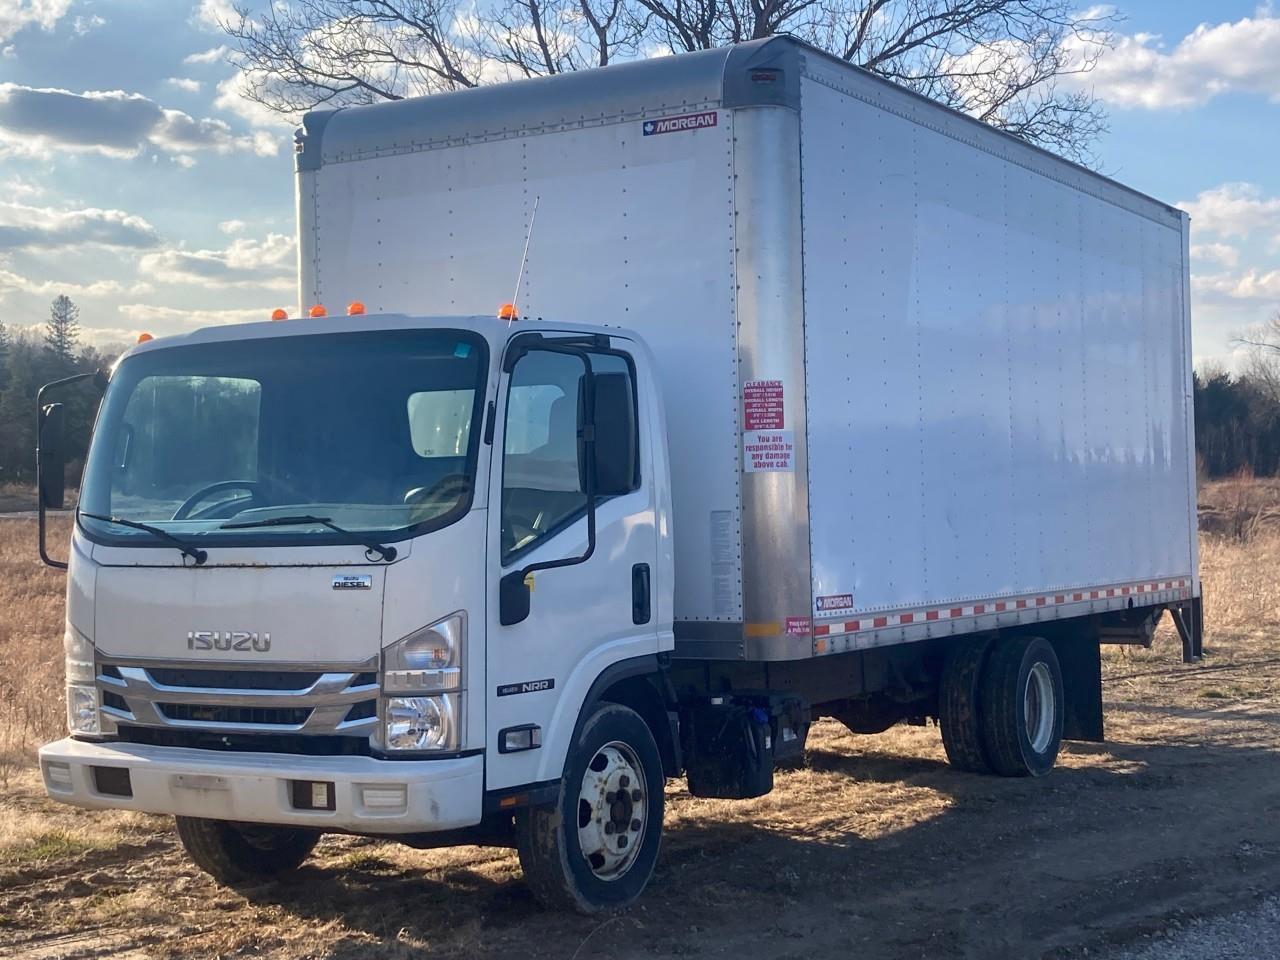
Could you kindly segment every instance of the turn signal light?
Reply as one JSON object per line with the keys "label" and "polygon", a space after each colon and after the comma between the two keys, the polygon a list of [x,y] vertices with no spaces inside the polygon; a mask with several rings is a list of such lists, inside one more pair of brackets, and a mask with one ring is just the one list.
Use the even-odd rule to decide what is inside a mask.
{"label": "turn signal light", "polygon": [[348,305],[347,312],[348,316],[354,316],[363,315],[367,312],[365,306],[362,302],[354,301]]}
{"label": "turn signal light", "polygon": [[289,319],[287,311],[281,308],[277,308],[272,313],[270,317],[271,321],[281,321]]}
{"label": "turn signal light", "polygon": [[320,304],[316,304],[309,309],[309,316],[313,318],[319,318],[327,316],[327,312],[324,306]]}
{"label": "turn signal light", "polygon": [[511,303],[506,303],[501,306],[497,315],[498,319],[511,321],[519,318],[518,317],[515,305]]}
{"label": "turn signal light", "polygon": [[138,335],[136,342],[139,344],[153,340],[153,336],[149,333],[143,332]]}

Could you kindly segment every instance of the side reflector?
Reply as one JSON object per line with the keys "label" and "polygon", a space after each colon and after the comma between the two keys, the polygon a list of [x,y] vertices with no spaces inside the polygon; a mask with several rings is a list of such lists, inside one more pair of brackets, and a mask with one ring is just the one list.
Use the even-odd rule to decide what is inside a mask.
{"label": "side reflector", "polygon": [[136,342],[140,344],[146,342],[150,341],[154,339],[152,335],[148,333],[144,332],[139,334]]}
{"label": "side reflector", "polygon": [[319,318],[327,316],[327,312],[324,306],[320,304],[316,304],[309,309],[309,316],[313,318]]}
{"label": "side reflector", "polygon": [[501,306],[496,317],[499,319],[508,321],[518,319],[515,305],[511,303],[506,303]]}
{"label": "side reflector", "polygon": [[533,723],[520,726],[508,728],[499,731],[499,753],[504,754],[536,749],[542,745],[542,735],[541,728]]}
{"label": "side reflector", "polygon": [[347,308],[347,314],[351,316],[365,315],[366,311],[365,305],[361,302],[357,301],[353,301]]}
{"label": "side reflector", "polygon": [[270,317],[271,321],[282,321],[288,319],[288,312],[281,308],[277,308],[272,313]]}

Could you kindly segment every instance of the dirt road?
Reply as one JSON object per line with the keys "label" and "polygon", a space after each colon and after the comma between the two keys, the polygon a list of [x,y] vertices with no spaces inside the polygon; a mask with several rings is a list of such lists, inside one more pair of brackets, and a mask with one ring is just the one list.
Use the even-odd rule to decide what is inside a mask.
{"label": "dirt road", "polygon": [[1280,656],[1266,632],[1219,639],[1208,664],[1188,668],[1176,663],[1177,644],[1166,636],[1156,651],[1107,658],[1109,744],[1069,746],[1058,770],[1043,782],[1009,781],[953,773],[945,764],[934,728],[899,728],[879,737],[856,737],[830,722],[818,725],[805,769],[780,774],[778,791],[760,800],[734,803],[691,799],[677,782],[669,787],[668,837],[654,884],[640,907],[607,922],[541,913],[530,900],[512,853],[471,848],[423,853],[347,837],[326,840],[314,860],[288,882],[228,892],[188,866],[166,821],[134,815],[87,814],[48,804],[31,773],[20,774],[4,800],[9,831],[32,830],[28,846],[12,845],[0,869],[0,955],[32,958],[273,957],[393,958],[419,956],[590,958],[596,957],[909,958],[1076,957],[1111,943],[1129,942],[1187,916],[1237,912],[1280,888]]}

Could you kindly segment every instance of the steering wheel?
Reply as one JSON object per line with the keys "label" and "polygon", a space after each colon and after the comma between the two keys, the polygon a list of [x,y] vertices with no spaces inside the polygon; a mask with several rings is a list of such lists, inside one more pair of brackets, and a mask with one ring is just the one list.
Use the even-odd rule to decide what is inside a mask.
{"label": "steering wheel", "polygon": [[205,516],[214,508],[246,498],[240,497],[231,498],[231,501],[220,501],[203,511],[195,513],[195,507],[211,495],[226,490],[243,490],[248,492],[250,501],[257,499],[259,485],[256,481],[244,480],[228,480],[210,484],[198,490],[190,496],[180,505],[171,518],[174,521],[199,518]]}
{"label": "steering wheel", "polygon": [[418,487],[411,489],[404,495],[403,502],[407,505],[418,505],[431,500],[444,497],[447,492],[454,499],[461,499],[471,489],[471,480],[467,475],[455,473],[446,475],[430,487]]}

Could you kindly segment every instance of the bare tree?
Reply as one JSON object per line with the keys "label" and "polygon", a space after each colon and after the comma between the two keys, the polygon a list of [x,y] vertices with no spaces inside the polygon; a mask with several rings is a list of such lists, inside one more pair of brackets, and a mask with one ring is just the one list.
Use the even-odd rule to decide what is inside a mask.
{"label": "bare tree", "polygon": [[1277,310],[1267,321],[1255,328],[1233,339],[1234,344],[1248,348],[1248,356],[1242,368],[1242,375],[1250,381],[1272,402],[1280,405],[1280,310]]}
{"label": "bare tree", "polygon": [[484,10],[457,0],[292,0],[257,13],[238,8],[236,20],[222,25],[234,44],[233,57],[245,73],[245,95],[271,109],[291,115],[315,105],[361,103],[433,93],[518,77],[561,73],[650,53],[698,50],[785,32],[1015,135],[1075,159],[1092,162],[1091,147],[1106,125],[1099,101],[1081,82],[1113,40],[1114,14],[1080,10],[1074,0],[500,0]]}

